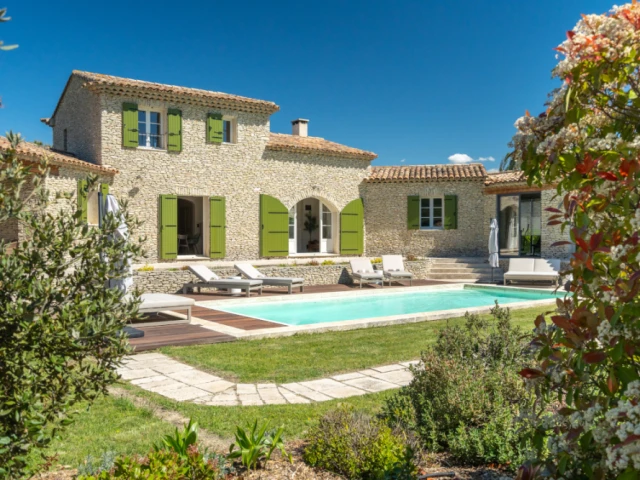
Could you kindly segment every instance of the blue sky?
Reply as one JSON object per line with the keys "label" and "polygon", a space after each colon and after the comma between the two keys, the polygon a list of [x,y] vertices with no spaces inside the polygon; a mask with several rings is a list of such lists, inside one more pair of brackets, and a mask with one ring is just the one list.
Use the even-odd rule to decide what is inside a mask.
{"label": "blue sky", "polygon": [[4,0],[13,21],[0,25],[0,41],[19,44],[19,49],[0,53],[0,94],[5,108],[0,109],[0,133],[11,129],[22,133],[29,140],[51,141],[51,131],[38,120],[51,114],[71,70],[78,69],[164,83],[215,90],[274,101],[282,108],[272,116],[272,131],[290,133],[290,120],[299,117],[310,119],[309,134],[376,152],[379,156],[374,165],[450,163],[448,158],[455,154],[497,159],[485,162],[488,168],[496,168],[507,150],[515,119],[528,109],[533,113],[541,111],[547,92],[557,85],[549,76],[556,61],[554,48],[583,13],[603,13],[613,4],[600,0],[578,0],[374,1],[217,1],[114,1],[106,2],[31,0]]}

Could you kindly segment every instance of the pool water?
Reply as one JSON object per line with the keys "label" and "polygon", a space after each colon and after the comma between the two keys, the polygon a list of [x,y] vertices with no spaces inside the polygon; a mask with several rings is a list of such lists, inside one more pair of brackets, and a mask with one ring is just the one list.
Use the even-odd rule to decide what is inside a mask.
{"label": "pool water", "polygon": [[399,293],[367,295],[344,298],[328,298],[313,300],[302,300],[262,303],[224,307],[220,310],[245,316],[282,323],[290,326],[327,323],[332,322],[428,312],[475,307],[493,306],[496,300],[502,305],[519,302],[556,299],[556,294],[550,291],[515,290],[496,288],[466,287],[461,289]]}

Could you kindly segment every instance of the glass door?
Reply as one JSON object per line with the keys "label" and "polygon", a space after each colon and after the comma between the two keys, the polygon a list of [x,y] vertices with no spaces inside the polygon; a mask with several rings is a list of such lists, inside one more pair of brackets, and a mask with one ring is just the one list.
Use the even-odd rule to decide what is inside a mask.
{"label": "glass door", "polygon": [[532,194],[522,194],[520,197],[520,256],[541,256],[541,198],[539,193]]}
{"label": "glass door", "polygon": [[320,252],[324,253],[328,253],[333,252],[333,248],[332,231],[333,228],[332,223],[332,211],[320,201],[321,205],[321,223],[320,227],[321,231],[321,247]]}
{"label": "glass door", "polygon": [[296,235],[297,227],[296,229],[297,224],[296,217],[296,204],[289,211],[288,219],[289,241],[289,254],[297,253],[297,240]]}
{"label": "glass door", "polygon": [[520,195],[503,195],[498,197],[498,226],[499,248],[501,256],[518,256],[520,249],[519,220]]}

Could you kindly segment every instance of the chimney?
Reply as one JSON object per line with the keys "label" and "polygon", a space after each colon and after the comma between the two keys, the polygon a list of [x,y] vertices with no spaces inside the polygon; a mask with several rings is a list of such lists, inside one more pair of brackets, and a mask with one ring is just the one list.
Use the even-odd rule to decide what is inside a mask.
{"label": "chimney", "polygon": [[308,137],[308,127],[309,119],[303,119],[299,118],[292,121],[292,135],[304,137]]}

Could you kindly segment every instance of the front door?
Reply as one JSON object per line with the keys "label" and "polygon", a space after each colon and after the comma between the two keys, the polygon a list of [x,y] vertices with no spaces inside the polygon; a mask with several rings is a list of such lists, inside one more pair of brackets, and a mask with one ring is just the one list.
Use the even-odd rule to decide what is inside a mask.
{"label": "front door", "polygon": [[297,252],[297,210],[295,204],[289,211],[288,223],[289,233],[289,254],[293,254]]}
{"label": "front door", "polygon": [[320,202],[321,206],[321,221],[320,225],[321,239],[320,252],[325,253],[333,253],[333,218],[331,210],[327,206]]}

